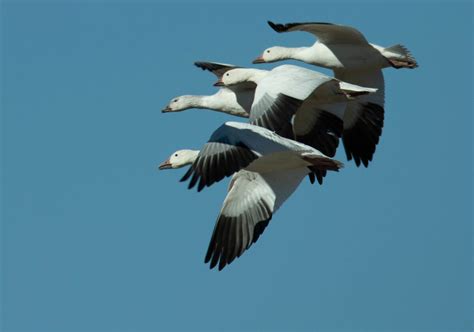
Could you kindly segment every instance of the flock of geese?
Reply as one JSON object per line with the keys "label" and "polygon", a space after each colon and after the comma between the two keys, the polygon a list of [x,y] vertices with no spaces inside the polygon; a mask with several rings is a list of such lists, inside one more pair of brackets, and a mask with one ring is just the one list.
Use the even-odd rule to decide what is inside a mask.
{"label": "flock of geese", "polygon": [[384,123],[384,89],[383,68],[417,68],[417,62],[403,45],[384,47],[369,43],[362,33],[352,27],[326,23],[300,23],[278,24],[267,22],[278,33],[297,31],[309,32],[318,39],[312,46],[292,48],[275,46],[267,49],[252,63],[257,64],[291,59],[334,70],[334,78],[296,65],[281,65],[269,70],[237,67],[233,65],[210,62],[195,62],[196,66],[213,73],[218,79],[214,85],[220,88],[215,94],[208,96],[186,95],[173,98],[162,112],[177,112],[192,108],[208,109],[250,119],[248,123],[238,122],[226,122],[213,132],[208,142],[199,150],[177,150],[158,169],[175,169],[190,165],[181,181],[189,180],[189,188],[197,187],[198,191],[232,175],[227,194],[217,220],[204,261],[221,270],[257,241],[275,212],[295,190],[307,175],[312,184],[317,180],[321,185],[327,171],[338,171],[344,164],[333,159],[341,137],[348,161],[367,167],[372,160]]}

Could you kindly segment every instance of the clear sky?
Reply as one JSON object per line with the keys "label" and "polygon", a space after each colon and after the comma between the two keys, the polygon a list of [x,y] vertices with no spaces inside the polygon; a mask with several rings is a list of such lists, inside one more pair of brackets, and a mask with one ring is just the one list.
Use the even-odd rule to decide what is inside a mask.
{"label": "clear sky", "polygon": [[[472,291],[473,81],[473,3],[398,2],[390,4],[344,2],[239,3],[181,3],[89,1],[2,1],[1,5],[2,109],[2,295],[2,327],[5,331],[206,330],[418,331],[422,330],[461,331],[472,329]],[[372,43],[388,46],[401,42],[411,50],[421,66],[415,70],[386,69],[386,122],[374,161],[367,170],[350,163],[339,174],[330,174],[321,188],[306,181],[276,214],[262,237],[250,250],[219,273],[202,263],[214,223],[226,193],[227,180],[197,194],[178,181],[185,170],[157,172],[157,165],[179,148],[199,148],[223,121],[239,119],[205,110],[192,110],[174,115],[159,112],[173,96],[185,94],[213,94],[215,77],[192,66],[195,60],[219,61],[247,66],[266,46],[308,46],[314,39],[305,33],[277,34],[266,25],[268,18],[277,22],[326,21],[358,27]],[[338,160],[346,161],[342,148],[338,151]]]}

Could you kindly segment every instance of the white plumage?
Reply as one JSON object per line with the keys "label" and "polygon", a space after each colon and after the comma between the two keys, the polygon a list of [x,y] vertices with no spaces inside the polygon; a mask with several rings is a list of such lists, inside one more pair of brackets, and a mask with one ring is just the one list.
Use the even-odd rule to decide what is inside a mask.
{"label": "white plumage", "polygon": [[292,65],[281,65],[269,71],[250,68],[242,68],[232,69],[224,73],[217,84],[234,87],[251,82],[256,84],[255,96],[250,113],[250,119],[251,123],[270,129],[285,137],[290,137],[316,148],[329,156],[334,156],[343,130],[344,113],[348,102],[353,102],[357,105],[358,101],[363,95],[376,93],[377,89],[369,88],[345,82],[308,69]]}
{"label": "white plumage", "polygon": [[280,33],[298,31],[310,32],[318,39],[312,46],[290,48],[277,46],[266,49],[253,63],[271,62],[292,59],[334,70],[335,77],[344,81],[378,89],[376,93],[365,96],[356,102],[349,102],[344,116],[344,131],[342,137],[348,160],[353,159],[358,167],[361,163],[367,167],[373,156],[381,135],[384,121],[384,81],[382,69],[386,67],[403,68],[415,68],[419,65],[407,49],[401,45],[385,48],[374,44],[370,44],[361,32],[352,27],[327,23],[300,23],[278,24],[268,22],[271,28]]}
{"label": "white plumage", "polygon": [[[253,101],[255,89],[255,84],[249,85],[242,85],[234,87],[220,87],[216,93],[212,95],[184,95],[173,98],[162,111],[163,113],[174,112],[178,112],[193,108],[202,109],[207,109],[225,113],[241,117],[249,117],[250,109]],[[233,65],[211,62],[195,62],[196,66],[204,70],[208,70],[218,77],[226,71],[237,67]]]}
{"label": "white plumage", "polygon": [[304,177],[315,169],[323,171],[338,171],[342,164],[326,156],[319,151],[309,146],[280,136],[264,128],[245,123],[227,122],[213,133],[209,140],[200,151],[180,150],[171,155],[169,159],[160,165],[160,169],[177,168],[191,165],[181,181],[190,180],[188,188],[198,185],[198,191],[219,181],[225,177],[233,175],[226,198],[218,218],[206,257],[206,262],[211,262],[211,268],[218,264],[220,269],[238,257],[256,241],[268,223],[273,214],[296,189]]}
{"label": "white plumage", "polygon": [[214,131],[209,140],[200,150],[178,150],[159,166],[160,169],[174,169],[190,166],[181,181],[189,181],[188,189],[197,186],[198,191],[223,179],[232,176],[227,193],[218,216],[204,261],[220,270],[240,256],[260,237],[274,214],[297,188],[305,176],[309,176],[312,183],[317,178],[320,184],[327,171],[337,171],[344,165],[333,159],[341,135],[348,160],[354,159],[357,166],[361,164],[367,167],[372,158],[379,140],[384,122],[384,95],[385,89],[382,69],[391,66],[397,68],[416,68],[417,63],[406,48],[400,45],[385,48],[368,42],[364,35],[355,28],[327,23],[302,23],[276,24],[268,22],[276,32],[306,31],[316,36],[317,41],[309,47],[288,48],[276,46],[265,50],[253,63],[259,63],[293,59],[332,69],[335,74],[335,78],[295,65],[282,65],[269,70],[246,68],[215,62],[195,62],[196,67],[212,72],[218,79],[219,90],[210,96],[184,95],[172,99],[162,112],[176,112],[191,108],[209,109],[234,115],[249,118],[249,123],[227,122]]}

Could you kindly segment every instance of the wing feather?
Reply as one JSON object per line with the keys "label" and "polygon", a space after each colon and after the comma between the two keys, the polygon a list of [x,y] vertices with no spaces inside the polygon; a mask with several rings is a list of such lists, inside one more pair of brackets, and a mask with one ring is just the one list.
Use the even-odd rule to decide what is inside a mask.
{"label": "wing feather", "polygon": [[239,67],[234,65],[228,64],[219,63],[215,62],[211,62],[197,61],[198,62],[194,62],[194,65],[203,70],[206,70],[212,72],[215,76],[220,77],[227,71],[232,69],[239,68]]}
{"label": "wing feather", "polygon": [[355,28],[347,26],[321,22],[311,22],[295,23],[279,24],[268,21],[268,23],[272,29],[279,33],[297,31],[303,31],[308,32],[316,36],[319,40],[321,42],[325,44],[368,44],[368,42],[362,33]]}
{"label": "wing feather", "polygon": [[[228,127],[224,124],[214,132],[210,139],[204,146],[199,153],[196,159],[180,181],[185,181],[191,178],[188,186],[189,190],[198,184],[197,190],[201,191],[204,187],[209,186],[221,180],[225,177],[229,176],[248,166],[251,162],[259,157],[243,143],[236,138],[231,136],[227,133]],[[232,159],[232,163],[226,161]]]}
{"label": "wing feather", "polygon": [[336,70],[335,73],[337,78],[351,83],[378,89],[377,92],[358,97],[356,101],[352,101],[347,104],[346,110],[344,116],[344,129],[342,139],[348,161],[353,159],[357,166],[363,164],[366,168],[372,160],[378,143],[381,136],[384,123],[384,81],[383,74],[381,69],[364,69],[362,70]]}

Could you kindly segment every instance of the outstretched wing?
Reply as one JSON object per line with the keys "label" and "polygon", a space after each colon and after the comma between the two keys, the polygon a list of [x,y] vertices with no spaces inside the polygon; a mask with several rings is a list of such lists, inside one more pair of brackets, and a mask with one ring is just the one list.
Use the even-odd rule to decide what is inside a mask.
{"label": "outstretched wing", "polygon": [[210,263],[210,269],[218,265],[219,271],[236,258],[241,256],[250,246],[258,240],[276,211],[296,189],[307,172],[303,169],[268,172],[263,174],[242,170],[234,175],[230,184],[229,189],[216,223],[205,258],[205,263]]}
{"label": "outstretched wing", "polygon": [[297,113],[294,119],[293,124],[296,140],[312,147],[320,151],[324,154],[330,157],[334,156],[339,143],[339,139],[342,135],[343,129],[343,122],[342,118],[346,107],[346,103],[335,103],[333,104],[305,104]]}
{"label": "outstretched wing", "polygon": [[219,78],[227,71],[232,69],[239,68],[238,66],[233,65],[214,62],[203,62],[199,61],[194,63],[194,65],[201,69],[206,70],[211,72]]}
{"label": "outstretched wing", "polygon": [[290,23],[284,24],[279,24],[268,21],[268,23],[273,30],[280,33],[284,32],[301,31],[309,32],[317,37],[321,43],[328,44],[368,44],[368,42],[362,33],[356,29],[352,27],[334,24],[330,23],[318,22]]}
{"label": "outstretched wing", "polygon": [[357,100],[349,102],[344,115],[344,120],[343,143],[348,161],[353,159],[358,167],[362,163],[366,168],[372,159],[381,135],[384,122],[384,81],[383,74],[381,69],[363,69],[361,70],[335,70],[335,76],[339,79],[348,82],[379,89],[376,92],[358,97]]}
{"label": "outstretched wing", "polygon": [[204,145],[203,149],[197,154],[199,155],[180,181],[185,181],[191,177],[188,187],[191,190],[198,182],[198,191],[201,191],[205,186],[209,186],[221,180],[225,177],[229,176],[247,166],[254,160],[259,157],[241,142],[237,138],[232,136],[233,131],[228,125],[224,124],[215,131],[208,142]]}
{"label": "outstretched wing", "polygon": [[292,118],[302,103],[302,101],[279,93],[276,98],[271,97],[270,95],[265,93],[259,100],[255,100],[252,106],[249,119],[251,124],[266,128],[275,132],[279,135],[287,138],[294,139],[292,127]]}
{"label": "outstretched wing", "polygon": [[210,268],[215,267],[219,262],[219,271],[232,262],[236,257],[240,257],[244,251],[248,249],[252,244],[256,242],[268,224],[272,216],[275,199],[275,194],[258,173],[250,172],[242,170],[234,175],[231,182],[227,196],[224,201],[221,211],[217,219],[205,258],[205,263],[210,263]]}

